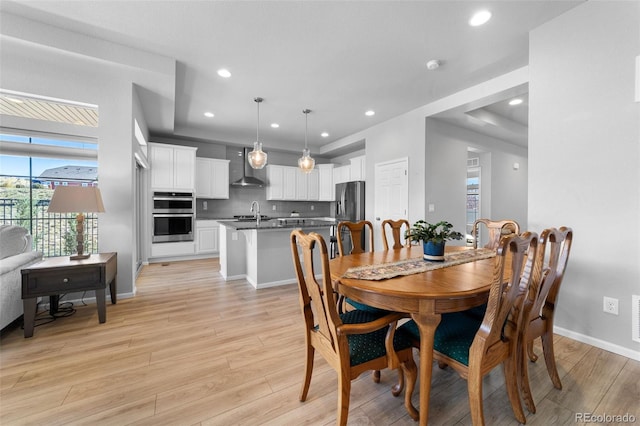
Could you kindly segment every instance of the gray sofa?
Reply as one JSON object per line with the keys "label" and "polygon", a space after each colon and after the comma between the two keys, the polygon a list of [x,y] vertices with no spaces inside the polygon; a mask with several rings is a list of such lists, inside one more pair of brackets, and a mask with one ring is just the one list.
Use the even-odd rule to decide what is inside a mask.
{"label": "gray sofa", "polygon": [[25,228],[13,225],[0,225],[0,329],[5,327],[23,314],[22,294],[21,285],[21,269],[38,262],[42,260],[43,254],[32,249],[32,241],[31,236]]}

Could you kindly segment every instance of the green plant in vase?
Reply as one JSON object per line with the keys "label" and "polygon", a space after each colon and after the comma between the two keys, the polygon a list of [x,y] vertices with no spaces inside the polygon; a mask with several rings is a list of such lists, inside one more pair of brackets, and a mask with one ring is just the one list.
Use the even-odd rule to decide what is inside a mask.
{"label": "green plant in vase", "polygon": [[453,225],[446,221],[441,221],[434,224],[431,224],[423,220],[418,220],[407,232],[406,238],[416,242],[423,241],[424,254],[423,259],[433,261],[444,261],[444,249],[447,240],[460,240],[464,236],[459,232],[452,230]]}

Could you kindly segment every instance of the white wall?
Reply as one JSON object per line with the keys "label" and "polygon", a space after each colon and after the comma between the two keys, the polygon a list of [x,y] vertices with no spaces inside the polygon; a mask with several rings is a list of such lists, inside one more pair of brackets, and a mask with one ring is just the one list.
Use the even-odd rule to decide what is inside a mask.
{"label": "white wall", "polygon": [[[445,220],[453,224],[453,229],[465,235],[466,231],[466,187],[468,147],[468,143],[463,139],[456,137],[457,128],[441,121],[434,119],[426,119],[426,199],[427,209],[425,213],[425,221],[434,223]],[[451,245],[465,245],[465,239],[457,241],[450,241]],[[433,212],[428,211],[430,206],[434,208]]]}
{"label": "white wall", "polygon": [[[507,153],[500,149],[505,143],[484,135],[461,128],[436,119],[427,119],[426,128],[426,198],[427,210],[424,216],[428,222],[447,220],[453,224],[455,230],[464,233],[466,229],[466,185],[468,148],[471,147],[485,151],[472,156],[479,156],[481,169],[481,216],[498,220],[505,219],[512,219],[517,221],[523,229],[527,230],[527,154],[525,148],[511,147]],[[434,212],[428,212],[430,203],[434,205]],[[513,166],[517,162],[520,168],[514,171]],[[461,245],[464,241],[451,243]]]}
{"label": "white wall", "polygon": [[[562,286],[555,324],[565,334],[640,360],[640,344],[631,340],[631,294],[640,294],[640,235],[638,226],[640,215],[640,103],[634,103],[634,60],[640,53],[640,2],[596,2],[590,0],[533,31],[530,40],[530,67],[529,208],[529,225],[535,229],[565,225],[573,227],[575,237],[566,275]],[[603,313],[603,295],[619,299],[619,316]]]}
{"label": "white wall", "polygon": [[[0,61],[0,86],[4,89],[98,105],[99,110],[98,149],[99,183],[106,212],[99,215],[99,250],[103,252],[112,251],[118,253],[118,294],[122,296],[132,295],[135,270],[134,190],[133,123],[133,82],[139,81],[156,83],[167,79],[165,61],[143,53],[133,55],[130,49],[85,37],[78,43],[77,34],[13,16],[9,14],[2,14]],[[133,66],[122,66],[129,53],[130,60],[141,66],[147,59],[156,65],[164,63],[163,72],[150,74]],[[138,110],[139,121],[144,118]],[[149,79],[141,78],[144,73]]]}

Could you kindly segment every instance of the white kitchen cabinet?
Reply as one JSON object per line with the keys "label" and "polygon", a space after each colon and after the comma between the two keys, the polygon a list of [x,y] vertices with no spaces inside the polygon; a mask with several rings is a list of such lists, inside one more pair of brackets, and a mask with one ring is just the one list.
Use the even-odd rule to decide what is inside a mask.
{"label": "white kitchen cabinet", "polygon": [[195,188],[196,148],[163,144],[149,143],[151,176],[151,187],[155,190],[175,190],[193,192]]}
{"label": "white kitchen cabinet", "polygon": [[194,242],[190,241],[191,242],[177,242],[155,243],[151,244],[151,257],[154,258],[177,257],[192,255],[195,253],[195,246]]}
{"label": "white kitchen cabinet", "polygon": [[314,168],[310,173],[306,173],[296,167],[292,168],[296,170],[296,196],[295,200],[304,201],[319,201],[319,173],[317,168]]}
{"label": "white kitchen cabinet", "polygon": [[267,174],[268,184],[266,192],[266,196],[267,200],[297,200],[297,168],[293,167],[278,165],[267,165]]}
{"label": "white kitchen cabinet", "polygon": [[333,172],[334,184],[340,183],[347,182],[351,180],[351,167],[350,165],[347,165],[343,166],[334,167]]}
{"label": "white kitchen cabinet", "polygon": [[197,157],[196,160],[196,180],[195,184],[196,192],[196,197],[202,198],[219,199],[229,199],[229,160],[206,158]]}
{"label": "white kitchen cabinet", "polygon": [[283,166],[273,165],[267,165],[267,177],[266,200],[284,200],[284,170]]}
{"label": "white kitchen cabinet", "polygon": [[318,201],[335,201],[335,185],[333,180],[333,176],[334,164],[320,164],[315,166],[318,170]]}
{"label": "white kitchen cabinet", "polygon": [[219,253],[219,225],[217,221],[213,220],[196,220],[196,254]]}
{"label": "white kitchen cabinet", "polygon": [[282,166],[283,168],[283,200],[297,200],[297,179],[298,167]]}
{"label": "white kitchen cabinet", "polygon": [[348,180],[355,181],[366,180],[366,156],[359,156],[350,159],[351,168],[350,173],[350,179]]}

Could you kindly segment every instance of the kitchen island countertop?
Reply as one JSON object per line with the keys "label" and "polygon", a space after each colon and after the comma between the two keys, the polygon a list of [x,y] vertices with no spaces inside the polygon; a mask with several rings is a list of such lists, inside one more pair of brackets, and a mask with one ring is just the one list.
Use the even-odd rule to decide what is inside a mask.
{"label": "kitchen island countertop", "polygon": [[326,218],[284,218],[280,219],[275,219],[261,220],[259,227],[255,221],[220,220],[218,220],[220,225],[236,230],[279,230],[286,229],[330,227],[334,226],[338,223],[334,220]]}

